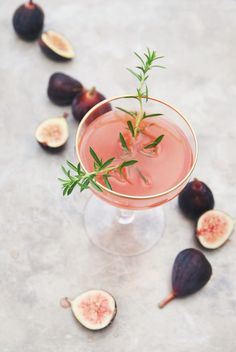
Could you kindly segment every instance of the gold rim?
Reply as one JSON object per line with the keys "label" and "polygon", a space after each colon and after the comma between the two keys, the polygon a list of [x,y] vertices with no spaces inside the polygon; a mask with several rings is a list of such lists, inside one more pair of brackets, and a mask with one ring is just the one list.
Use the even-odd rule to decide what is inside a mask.
{"label": "gold rim", "polygon": [[[177,113],[186,123],[190,129],[191,132],[194,139],[195,149],[195,155],[192,166],[187,174],[178,184],[171,188],[163,192],[154,195],[146,196],[136,196],[128,195],[116,192],[107,188],[98,182],[98,183],[101,188],[109,193],[122,198],[131,199],[138,199],[140,200],[157,198],[172,192],[177,189],[189,178],[192,173],[197,161],[198,155],[198,144],[197,140],[196,135],[191,125],[187,119],[173,106],[166,102],[152,97],[148,97],[148,99],[162,104],[168,107]],[[92,112],[105,103],[109,103],[115,100],[131,97],[136,97],[133,95],[127,95],[123,96],[116,96],[102,101],[96,105],[91,109],[89,111],[84,117],[81,122],[77,130],[76,137],[76,152],[78,160],[85,172],[88,172],[84,166],[80,157],[79,151],[78,147],[80,139],[80,133],[85,122]]]}

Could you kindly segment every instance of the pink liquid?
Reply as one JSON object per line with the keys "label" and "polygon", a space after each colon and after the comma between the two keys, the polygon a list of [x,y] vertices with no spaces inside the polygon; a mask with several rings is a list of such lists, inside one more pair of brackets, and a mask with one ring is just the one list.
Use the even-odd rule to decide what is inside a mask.
{"label": "pink liquid", "polygon": [[[118,172],[111,173],[112,177],[108,178],[113,190],[126,195],[139,196],[145,196],[152,195],[164,192],[178,184],[187,174],[191,167],[193,162],[193,157],[190,145],[184,133],[174,124],[164,117],[160,117],[150,118],[142,122],[140,127],[142,131],[138,135],[136,140],[133,140],[130,132],[127,127],[127,121],[131,119],[129,115],[116,111],[111,111],[94,120],[86,129],[80,141],[79,147],[80,157],[87,171],[93,171],[93,160],[89,151],[90,146],[94,149],[98,156],[104,161],[112,157],[116,157],[112,165],[119,165],[122,161],[134,159],[138,161],[135,165],[124,168],[125,177],[120,176]],[[150,149],[143,149],[144,146],[150,144],[161,134],[165,135],[162,141],[157,147]],[[119,132],[122,132],[129,148],[131,152],[125,152],[122,148],[119,138]],[[102,178],[98,176],[96,180],[104,185]]]}

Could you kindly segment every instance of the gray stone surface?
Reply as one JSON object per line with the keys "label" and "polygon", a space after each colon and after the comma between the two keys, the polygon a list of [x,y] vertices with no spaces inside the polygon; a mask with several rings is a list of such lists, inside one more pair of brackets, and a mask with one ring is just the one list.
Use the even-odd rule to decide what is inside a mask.
{"label": "gray stone surface", "polygon": [[[165,63],[168,68],[155,74],[149,85],[152,94],[168,101],[175,105],[187,115],[195,128],[200,142],[200,153],[195,175],[204,180],[215,191],[216,207],[236,215],[235,166],[235,133],[236,69],[235,64],[236,0],[178,0],[116,1],[100,0],[74,1],[62,0],[40,1],[46,13],[45,28],[61,31],[71,40],[77,52],[77,58],[73,62],[62,64],[52,62],[42,55],[37,43],[26,43],[16,38],[11,25],[11,17],[19,1],[11,0],[1,4],[0,21],[1,54],[0,59],[1,80],[0,91],[0,154],[1,162],[0,183],[1,187],[0,210],[0,348],[1,352],[31,351],[38,352],[106,352],[111,351],[174,352],[201,351],[216,352],[236,350],[235,331],[236,327],[235,234],[225,247],[214,252],[206,253],[213,266],[214,274],[207,287],[194,296],[181,300],[177,300],[160,312],[157,308],[157,302],[170,290],[170,275],[173,259],[180,250],[194,245],[192,224],[180,215],[175,200],[165,206],[167,224],[164,237],[153,250],[144,255],[132,258],[120,258],[107,255],[90,244],[84,232],[82,223],[83,207],[89,195],[76,192],[69,198],[63,198],[56,178],[60,175],[60,166],[66,158],[74,159],[74,137],[77,126],[70,115],[70,141],[64,152],[58,155],[47,155],[34,141],[34,132],[38,123],[45,118],[59,114],[65,110],[51,104],[45,95],[49,75],[56,71],[62,71],[79,78],[87,86],[95,85],[108,96],[131,92],[135,87],[134,82],[124,68],[135,63],[132,52],[150,46],[166,56]],[[60,308],[59,299],[66,295],[73,297],[90,287],[101,287],[112,292],[117,299],[119,309],[117,318],[111,328],[100,333],[91,333],[79,327],[69,312]]]}

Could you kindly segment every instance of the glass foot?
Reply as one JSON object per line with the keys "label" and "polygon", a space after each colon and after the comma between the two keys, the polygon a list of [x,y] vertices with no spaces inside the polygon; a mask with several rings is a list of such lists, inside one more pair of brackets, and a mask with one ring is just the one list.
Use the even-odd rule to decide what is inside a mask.
{"label": "glass foot", "polygon": [[127,256],[132,256],[141,254],[151,249],[161,238],[164,230],[164,216],[163,209],[160,207],[153,208],[141,211],[132,211],[116,208],[110,205],[96,197],[92,196],[88,201],[85,207],[84,214],[85,229],[90,240],[98,247],[106,252],[114,255]]}

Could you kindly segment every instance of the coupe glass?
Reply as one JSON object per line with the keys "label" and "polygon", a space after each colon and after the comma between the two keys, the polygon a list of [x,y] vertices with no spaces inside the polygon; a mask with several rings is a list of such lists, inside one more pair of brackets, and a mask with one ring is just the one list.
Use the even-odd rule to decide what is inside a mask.
{"label": "coupe glass", "polygon": [[[177,180],[175,185],[161,193],[144,196],[134,196],[127,194],[122,194],[109,189],[99,184],[103,191],[101,192],[91,189],[93,194],[89,199],[84,209],[84,225],[89,239],[97,246],[107,252],[115,255],[130,256],[137,255],[145,252],[152,248],[160,239],[164,231],[165,220],[162,205],[177,196],[187,183],[196,163],[198,151],[197,141],[195,133],[189,122],[176,108],[165,102],[155,98],[149,97],[147,101],[143,101],[145,111],[150,114],[155,113],[162,113],[165,118],[179,128],[188,140],[192,155],[192,161],[191,166],[181,180]],[[82,138],[91,122],[96,118],[110,110],[115,110],[117,106],[130,111],[137,111],[138,106],[137,98],[130,96],[118,96],[102,101],[94,107],[85,115],[78,128],[76,136],[76,153],[79,161],[84,170],[86,170],[81,153],[81,148]],[[159,117],[155,117],[156,124]]]}

